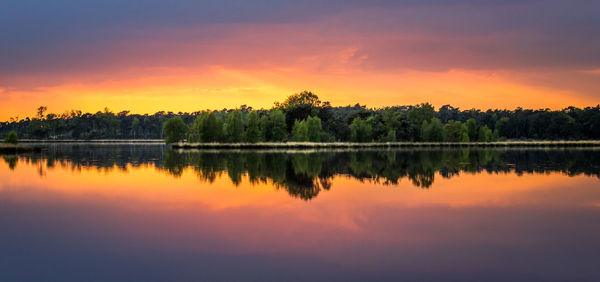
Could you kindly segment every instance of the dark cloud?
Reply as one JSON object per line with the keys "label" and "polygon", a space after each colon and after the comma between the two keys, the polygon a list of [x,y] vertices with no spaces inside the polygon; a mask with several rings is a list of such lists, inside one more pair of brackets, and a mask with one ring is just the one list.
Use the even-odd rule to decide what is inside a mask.
{"label": "dark cloud", "polygon": [[[434,0],[426,1],[341,1],[295,1],[287,0],[233,1],[213,0],[209,1],[107,0],[86,1],[66,0],[49,1],[35,0],[8,0],[0,3],[0,74],[13,76],[49,72],[89,72],[123,68],[134,65],[143,66],[188,64],[180,55],[185,52],[210,54],[221,42],[240,36],[240,25],[259,24],[268,29],[274,25],[300,25],[288,33],[280,33],[278,38],[266,38],[259,29],[253,29],[254,39],[248,36],[233,42],[254,49],[265,43],[264,49],[277,49],[290,42],[297,42],[298,32],[328,35],[306,43],[313,50],[341,42],[361,46],[355,56],[360,59],[360,66],[369,69],[411,69],[433,71],[457,68],[468,69],[531,69],[542,68],[595,69],[600,67],[600,1],[515,1],[477,1],[473,0],[451,1]],[[243,54],[232,55],[238,60],[253,63],[270,60],[259,56],[243,58]],[[208,62],[219,64],[218,59],[195,55],[191,63],[200,64]],[[275,57],[270,59],[289,63],[281,57]],[[294,50],[288,56],[298,55],[302,51]],[[191,42],[192,46],[185,47],[185,42]],[[0,83],[8,84],[6,77]]]}

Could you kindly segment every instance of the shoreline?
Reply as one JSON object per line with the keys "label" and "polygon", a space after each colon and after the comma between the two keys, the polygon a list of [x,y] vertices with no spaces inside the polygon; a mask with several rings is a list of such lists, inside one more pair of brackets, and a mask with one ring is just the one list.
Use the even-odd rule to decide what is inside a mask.
{"label": "shoreline", "polygon": [[342,142],[270,142],[248,143],[190,143],[182,142],[165,145],[164,140],[156,139],[113,139],[79,140],[72,139],[66,140],[46,140],[24,139],[17,145],[0,144],[0,152],[22,152],[41,151],[41,146],[50,145],[109,145],[113,146],[124,145],[157,145],[166,146],[180,150],[205,149],[241,150],[252,149],[362,149],[417,148],[525,148],[600,148],[600,140],[560,141],[513,141],[491,142],[373,142],[364,143]]}
{"label": "shoreline", "polygon": [[396,142],[388,142],[382,143],[378,142],[366,143],[337,142],[325,143],[303,142],[289,142],[285,143],[273,142],[251,143],[176,143],[168,145],[175,149],[273,149],[338,149],[353,148],[357,149],[364,148],[456,148],[483,147],[543,147],[566,148],[589,147],[600,147],[600,140],[588,140],[584,141],[514,141],[492,142]]}
{"label": "shoreline", "polygon": [[88,140],[76,139],[46,140],[42,139],[21,139],[18,143],[27,144],[45,145],[58,144],[58,145],[65,144],[74,144],[72,145],[81,144],[93,144],[118,145],[127,145],[131,144],[148,145],[165,145],[164,139],[92,139]]}

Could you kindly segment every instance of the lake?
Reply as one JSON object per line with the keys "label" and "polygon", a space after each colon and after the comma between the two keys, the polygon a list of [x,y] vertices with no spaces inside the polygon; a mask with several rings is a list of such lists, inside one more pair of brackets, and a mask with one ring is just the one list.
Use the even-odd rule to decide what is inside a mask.
{"label": "lake", "polygon": [[600,281],[600,149],[540,149],[342,150],[174,151],[162,145],[50,145],[42,154],[2,155],[0,165],[0,281],[185,281],[214,280],[357,281],[371,280],[474,281],[557,280]]}

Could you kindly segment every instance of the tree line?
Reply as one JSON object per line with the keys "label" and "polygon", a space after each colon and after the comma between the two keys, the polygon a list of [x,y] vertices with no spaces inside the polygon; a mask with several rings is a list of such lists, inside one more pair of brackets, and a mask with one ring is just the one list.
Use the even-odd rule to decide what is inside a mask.
{"label": "tree line", "polygon": [[127,110],[115,114],[108,109],[93,114],[72,111],[61,114],[46,113],[47,107],[39,107],[37,117],[21,119],[14,118],[9,121],[0,123],[0,137],[4,137],[11,131],[15,131],[20,138],[41,139],[165,139],[168,143],[180,141],[197,142],[367,142],[420,141],[429,142],[483,142],[510,139],[565,140],[600,139],[600,106],[582,108],[570,107],[560,110],[541,109],[489,110],[483,111],[476,109],[463,110],[447,105],[436,109],[429,103],[407,106],[397,106],[378,108],[371,108],[361,105],[334,107],[328,102],[323,102],[312,92],[305,91],[289,96],[284,102],[278,102],[270,109],[255,109],[244,106],[237,109],[228,109],[188,113],[158,112],[152,115],[130,114]]}

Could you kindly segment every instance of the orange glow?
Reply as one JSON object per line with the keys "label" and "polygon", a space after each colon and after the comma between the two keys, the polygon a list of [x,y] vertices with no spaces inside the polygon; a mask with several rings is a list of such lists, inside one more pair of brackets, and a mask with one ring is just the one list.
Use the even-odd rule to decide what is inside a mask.
{"label": "orange glow", "polygon": [[[21,159],[14,170],[9,170],[6,162],[0,162],[0,190],[3,200],[23,206],[40,206],[51,205],[72,209],[77,213],[92,213],[93,217],[108,220],[105,229],[135,241],[182,251],[205,251],[232,254],[288,254],[309,255],[351,266],[374,267],[376,262],[368,260],[369,256],[354,256],[348,253],[368,242],[370,255],[388,251],[391,245],[397,251],[418,247],[426,249],[441,242],[451,244],[474,240],[483,244],[501,244],[509,240],[523,244],[537,240],[534,236],[524,237],[507,229],[502,232],[468,232],[476,225],[488,226],[490,217],[520,225],[523,230],[529,230],[531,222],[518,220],[521,211],[526,211],[564,209],[596,209],[599,205],[598,179],[584,176],[570,177],[559,173],[514,175],[510,174],[474,174],[464,173],[446,180],[437,174],[435,183],[428,189],[419,189],[405,179],[395,186],[364,183],[345,176],[334,176],[331,189],[320,193],[316,198],[306,201],[290,197],[285,190],[277,190],[270,184],[250,184],[246,176],[236,188],[224,173],[211,184],[199,180],[189,167],[177,178],[150,166],[104,169],[87,168],[73,169],[60,163],[48,168],[45,163],[29,163]],[[445,230],[443,236],[435,230]],[[106,224],[95,222],[83,224]]]}
{"label": "orange glow", "polygon": [[341,75],[313,73],[309,70],[301,69],[259,70],[234,69],[216,66],[205,70],[172,69],[143,77],[88,83],[68,84],[44,88],[42,92],[9,92],[0,105],[0,120],[7,120],[11,117],[33,116],[38,105],[46,105],[50,112],[60,113],[72,109],[78,109],[94,113],[107,107],[115,112],[129,110],[133,113],[152,113],[160,111],[187,112],[210,109],[234,108],[244,104],[258,108],[270,108],[274,101],[280,101],[290,94],[306,89],[310,89],[334,105],[351,105],[358,103],[373,107],[415,104],[428,101],[438,107],[448,104],[465,109],[474,108],[504,108],[513,109],[517,107],[546,108],[560,109],[569,105],[584,107],[598,102],[592,97],[586,97],[577,92],[533,86],[509,80],[500,73],[488,73],[453,70],[445,72],[428,72],[406,71],[395,73],[373,73],[350,69]]}
{"label": "orange glow", "polygon": [[[126,199],[131,203],[142,203],[164,208],[189,208],[200,205],[206,206],[215,211],[219,211],[251,206],[287,209],[306,208],[306,204],[302,200],[291,198],[284,190],[278,190],[270,183],[249,183],[246,176],[237,188],[225,173],[218,176],[214,183],[207,183],[198,179],[192,168],[186,168],[181,177],[177,178],[148,165],[133,167],[129,165],[126,169],[100,169],[84,167],[79,170],[72,170],[63,164],[57,164],[49,169],[43,164],[36,164],[20,161],[15,171],[9,171],[6,162],[0,162],[0,169],[3,180],[0,189],[22,189],[26,187],[43,187],[69,198],[75,198],[93,195],[105,198]],[[430,206],[445,206],[455,208],[475,206],[549,205],[572,205],[593,206],[599,203],[589,201],[592,197],[584,193],[571,193],[568,187],[592,187],[598,180],[584,176],[572,177],[556,172],[545,174],[527,174],[520,176],[511,173],[490,174],[486,173],[474,174],[464,172],[457,176],[447,179],[437,174],[433,185],[428,189],[421,189],[413,186],[408,179],[403,179],[396,187],[369,183],[362,183],[353,178],[339,175],[332,180],[333,185],[330,191],[322,191],[315,199],[311,200],[311,205],[324,205],[331,209],[342,207],[345,203],[377,205],[395,204],[408,208]],[[351,201],[358,195],[366,201]],[[107,190],[106,182],[110,179],[112,186]],[[377,193],[362,193],[367,190],[375,190]],[[40,177],[40,169],[45,172]]]}

